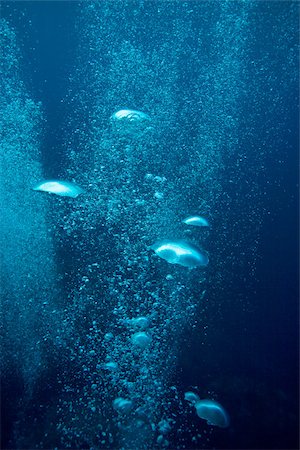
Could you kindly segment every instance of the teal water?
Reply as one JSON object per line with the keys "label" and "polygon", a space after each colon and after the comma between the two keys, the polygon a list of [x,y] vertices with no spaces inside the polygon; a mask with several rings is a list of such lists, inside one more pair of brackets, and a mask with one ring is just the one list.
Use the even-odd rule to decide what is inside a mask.
{"label": "teal water", "polygon": [[[298,2],[260,2],[136,1],[112,2],[2,2],[1,32],[3,71],[3,93],[1,105],[2,147],[1,202],[3,206],[1,242],[2,308],[1,377],[2,449],[58,448],[87,449],[191,449],[298,448],[298,213]],[[32,190],[44,180],[63,180],[63,187],[78,186],[84,191],[74,198]],[[221,406],[207,412],[209,423],[198,414],[200,406],[184,399],[187,391]],[[209,227],[196,227],[182,223],[188,216],[199,215],[209,222]],[[169,243],[165,253],[156,255],[152,246],[159,241]],[[207,264],[194,264],[204,254]],[[196,248],[198,252],[182,256],[182,252]]]}

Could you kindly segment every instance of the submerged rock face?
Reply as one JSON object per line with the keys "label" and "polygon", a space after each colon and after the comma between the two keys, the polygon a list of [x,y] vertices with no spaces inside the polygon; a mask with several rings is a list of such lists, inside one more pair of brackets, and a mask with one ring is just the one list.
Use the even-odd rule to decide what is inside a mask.
{"label": "submerged rock face", "polygon": [[160,258],[164,259],[171,264],[177,264],[189,268],[202,267],[207,265],[209,261],[208,257],[206,253],[195,246],[195,245],[185,241],[170,241],[166,240],[159,242],[155,243],[151,248]]}

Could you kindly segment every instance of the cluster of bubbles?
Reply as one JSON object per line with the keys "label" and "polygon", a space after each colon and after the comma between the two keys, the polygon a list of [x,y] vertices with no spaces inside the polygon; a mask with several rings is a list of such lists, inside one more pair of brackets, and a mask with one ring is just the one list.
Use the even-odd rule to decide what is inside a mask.
{"label": "cluster of bubbles", "polygon": [[[171,338],[169,328],[172,327],[177,335],[180,328],[184,326],[182,313],[185,285],[176,282],[172,274],[166,273],[164,283],[168,284],[165,298],[160,293],[159,285],[156,290],[151,289],[153,282],[143,280],[146,295],[150,296],[146,299],[139,289],[133,290],[135,299],[126,299],[126,292],[130,288],[126,280],[115,273],[112,279],[111,297],[119,296],[117,303],[112,312],[115,320],[115,327],[103,335],[102,342],[103,351],[106,355],[104,362],[98,363],[97,352],[92,337],[90,351],[85,344],[79,346],[79,358],[88,353],[90,363],[84,366],[84,370],[90,379],[90,391],[95,394],[104,387],[99,378],[106,379],[106,402],[111,404],[116,414],[116,425],[121,435],[119,439],[123,445],[138,445],[137,439],[148,439],[157,432],[156,443],[163,448],[170,444],[167,437],[175,423],[175,419],[159,412],[158,404],[164,399],[164,408],[170,408],[172,401],[179,401],[178,396],[174,396],[169,403],[165,400],[167,396],[166,378],[174,359],[173,350],[166,358],[166,352]],[[182,239],[162,239],[149,246],[144,243],[143,253],[135,263],[129,255],[126,264],[133,264],[126,269],[130,271],[136,266],[136,271],[141,271],[143,264],[149,265],[149,257],[145,255],[148,250],[152,250],[159,257],[171,265],[178,265],[186,269],[205,268],[209,261],[207,252],[201,249],[198,244]],[[140,137],[141,133],[147,132],[151,124],[151,117],[140,111],[126,109],[115,112],[111,117],[114,132],[121,136]],[[36,191],[46,192],[61,197],[77,198],[87,192],[73,181],[55,180],[44,180],[32,188]],[[221,410],[213,400],[207,400],[208,406],[198,399],[196,409],[197,415],[202,418],[206,418],[209,424],[224,427],[217,412]],[[206,229],[210,226],[208,221],[204,216],[194,215],[181,220],[184,225]],[[145,182],[163,186],[167,181],[166,177],[147,173],[144,178]],[[99,404],[93,400],[93,394],[88,394],[88,409],[95,414],[100,408]],[[83,275],[79,295],[83,294],[90,284],[90,278]],[[186,308],[185,317],[193,317],[196,305],[185,303]],[[140,314],[134,317],[131,316],[136,300],[139,305],[137,309]],[[99,335],[99,330],[96,321],[90,331]],[[155,191],[154,198],[159,200],[164,196],[161,192]],[[108,442],[115,442],[111,433],[107,433]],[[115,280],[119,278],[119,289],[114,287]],[[163,361],[158,360],[165,357],[166,368],[162,367]],[[93,183],[89,183],[89,192],[93,189]],[[66,428],[64,432],[70,436],[70,429]],[[135,201],[135,208],[142,206]],[[118,394],[112,401],[114,391]],[[71,407],[66,401],[64,406]],[[95,269],[99,264],[93,263]],[[94,375],[91,368],[95,367]]]}
{"label": "cluster of bubbles", "polygon": [[204,399],[200,400],[199,395],[191,391],[187,391],[184,395],[184,399],[194,406],[197,414],[201,419],[206,420],[209,425],[216,426],[223,428],[228,427],[230,422],[228,414],[221,404],[215,401],[210,399]]}
{"label": "cluster of bubbles", "polygon": [[[89,3],[81,28],[88,45],[80,50],[85,70],[75,88],[78,104],[78,123],[70,118],[74,139],[67,145],[71,163],[65,179],[79,180],[86,192],[78,201],[67,204],[61,223],[61,240],[66,234],[71,249],[78,258],[72,291],[67,298],[75,312],[69,311],[69,325],[75,335],[70,350],[84,381],[82,403],[68,400],[68,391],[61,399],[61,421],[67,447],[72,440],[93,442],[85,437],[86,433],[99,437],[101,445],[134,448],[166,447],[191,425],[183,419],[186,409],[180,393],[170,385],[184,331],[200,325],[199,303],[206,295],[208,255],[197,242],[206,245],[211,216],[217,213],[216,200],[222,191],[221,183],[224,154],[231,154],[236,147],[238,129],[236,96],[230,93],[239,90],[240,33],[246,23],[246,17],[236,20],[241,12],[232,13],[227,2],[217,9],[221,19],[212,23],[206,8],[201,8],[201,22],[209,24],[210,30],[198,34],[192,46],[205,48],[201,41],[208,35],[212,61],[192,50],[189,54],[198,61],[192,69],[200,75],[187,74],[186,83],[184,67],[192,30],[188,10],[184,20],[178,20],[172,38],[160,28],[160,13],[149,18],[148,33],[159,36],[158,46],[139,45],[136,41],[137,32],[131,33],[129,26],[117,32],[111,24],[129,22],[125,11],[114,4],[108,8]],[[136,28],[135,20],[143,6],[139,5],[131,23]],[[108,66],[102,63],[102,55],[109,55]],[[196,89],[191,89],[189,77],[195,81]],[[72,423],[68,418],[68,408],[72,408]],[[126,105],[136,105],[136,109],[119,108]],[[188,411],[199,419],[196,408]],[[219,280],[223,280],[223,266],[219,271]],[[235,46],[229,41],[235,35]],[[175,412],[182,407],[180,417]],[[108,81],[103,90],[103,80]],[[193,212],[202,214],[189,216]]]}
{"label": "cluster of bubbles", "polygon": [[[3,328],[1,335],[1,371],[4,385],[12,372],[18,373],[25,388],[26,394],[31,393],[39,376],[47,369],[43,354],[50,343],[54,345],[56,324],[59,314],[53,305],[58,298],[57,277],[54,261],[55,252],[47,219],[48,202],[41,196],[33,201],[30,187],[42,177],[42,166],[40,159],[42,113],[41,105],[30,97],[21,76],[19,52],[16,34],[4,19],[0,18],[1,61],[2,73],[1,79],[2,93],[0,113],[1,133],[1,175],[0,179],[1,213],[1,230],[0,237],[1,257],[1,321]],[[18,399],[12,398],[11,403],[17,403]],[[53,301],[49,303],[49,292]]]}
{"label": "cluster of bubbles", "polygon": [[[205,423],[223,428],[229,425],[228,413],[209,393],[204,400],[194,392],[184,393],[189,406],[174,386],[170,386],[178,350],[187,327],[193,329],[200,325],[199,302],[207,297],[206,267],[213,264],[214,284],[227,291],[232,262],[251,265],[261,216],[258,192],[265,149],[272,148],[276,132],[271,116],[282,109],[278,78],[273,77],[266,61],[245,53],[255,37],[251,31],[259,23],[263,31],[266,15],[257,14],[257,4],[224,1],[220,4],[196,2],[170,2],[167,9],[155,2],[131,2],[88,2],[81,4],[80,57],[71,84],[70,105],[71,123],[64,139],[70,162],[62,178],[43,180],[38,150],[40,145],[38,133],[41,108],[24,93],[16,67],[15,39],[5,26],[2,36],[7,50],[4,54],[6,72],[3,121],[5,133],[3,201],[5,205],[3,242],[5,271],[15,276],[5,276],[5,310],[7,327],[4,349],[22,367],[25,384],[44,370],[54,353],[58,367],[58,392],[49,411],[51,434],[59,436],[59,448],[145,448],[166,447],[179,438],[179,430],[191,430],[190,421],[205,427]],[[52,292],[60,278],[67,284],[57,305]],[[293,55],[285,55],[286,42],[281,41],[282,66],[286,74]],[[219,236],[211,242],[211,262],[204,248],[209,229]],[[245,118],[261,117],[259,136]],[[246,168],[248,172],[246,201],[240,194]],[[54,194],[51,198],[31,194],[31,186],[36,190]],[[243,105],[243,91],[251,93],[252,105]],[[38,448],[55,446],[44,435]],[[261,88],[265,84],[274,95],[271,103]],[[191,431],[192,441],[201,447],[203,439]],[[53,232],[59,252],[55,257],[51,242]],[[53,276],[54,261],[58,262],[59,276]],[[18,448],[30,448],[31,444],[19,441]],[[123,105],[136,105],[136,109],[119,109]],[[292,95],[287,78],[285,92]],[[253,149],[249,158],[249,142]],[[253,242],[249,243],[249,227]]]}

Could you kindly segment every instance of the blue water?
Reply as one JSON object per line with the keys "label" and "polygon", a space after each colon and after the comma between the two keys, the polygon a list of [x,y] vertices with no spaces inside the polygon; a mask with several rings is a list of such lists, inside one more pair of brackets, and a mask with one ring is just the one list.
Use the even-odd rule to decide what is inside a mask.
{"label": "blue water", "polygon": [[[3,206],[1,242],[2,331],[1,349],[1,448],[6,449],[250,449],[299,449],[299,337],[298,333],[299,229],[299,73],[298,2],[114,1],[98,2],[3,1],[1,5],[1,37],[3,52],[3,93],[1,105],[2,148],[1,202]],[[206,267],[190,268],[154,254],[153,243],[167,240],[193,244],[210,257]],[[209,425],[183,397],[188,390],[220,404],[231,420],[225,428]],[[65,198],[31,190],[44,179],[59,179],[77,183],[85,192],[76,198]],[[148,115],[150,122],[114,124],[111,116],[122,108],[140,111]],[[200,215],[207,219],[211,227],[192,227],[181,223],[188,215]],[[138,328],[138,318],[146,317],[144,328]]]}

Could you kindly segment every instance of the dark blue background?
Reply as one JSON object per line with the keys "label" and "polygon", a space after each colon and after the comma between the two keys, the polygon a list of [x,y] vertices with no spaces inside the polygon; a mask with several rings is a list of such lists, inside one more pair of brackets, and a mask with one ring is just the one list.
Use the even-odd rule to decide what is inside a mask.
{"label": "dark blue background", "polygon": [[[228,297],[223,290],[222,315],[207,306],[204,322],[211,323],[204,338],[202,330],[192,332],[183,345],[180,365],[182,369],[177,380],[183,389],[191,385],[205,386],[205,390],[223,391],[226,407],[234,412],[240,408],[241,413],[233,415],[231,430],[227,433],[217,430],[211,438],[211,445],[220,448],[298,448],[299,348],[298,320],[299,316],[298,294],[299,290],[299,220],[298,173],[299,125],[298,93],[295,89],[293,100],[287,99],[289,130],[281,129],[281,141],[286,143],[285,158],[280,166],[271,153],[266,155],[266,167],[270,179],[280,179],[280,183],[270,183],[264,197],[264,206],[270,213],[263,218],[258,251],[259,256],[255,280],[251,279],[248,273],[232,275]],[[22,44],[22,68],[26,76],[27,84],[35,99],[42,101],[46,122],[46,126],[42,150],[45,175],[54,177],[64,164],[64,156],[60,149],[63,140],[62,125],[66,112],[63,101],[68,89],[68,77],[72,69],[77,41],[75,27],[76,2],[2,2],[2,14],[16,29],[19,40]],[[16,416],[11,400],[21,394],[22,386],[18,387],[18,380],[7,384],[5,379],[2,385],[9,390],[3,395],[2,432],[4,440],[1,448],[6,448],[11,437],[12,423]],[[240,302],[232,303],[229,298],[249,298],[248,285],[252,288],[250,308],[239,308]],[[184,356],[193,352],[193,358]]]}

